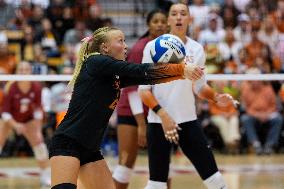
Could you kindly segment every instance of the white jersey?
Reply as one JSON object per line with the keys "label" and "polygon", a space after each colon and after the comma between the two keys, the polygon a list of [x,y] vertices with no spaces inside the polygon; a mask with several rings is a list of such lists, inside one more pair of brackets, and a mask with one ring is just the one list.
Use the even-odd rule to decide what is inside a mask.
{"label": "white jersey", "polygon": [[[138,89],[150,89],[160,105],[163,107],[177,124],[195,120],[197,119],[195,103],[195,99],[192,86],[192,82],[187,79],[182,80],[177,80],[165,83],[153,85],[140,85]],[[193,63],[200,66],[205,66],[205,55],[203,47],[195,41],[187,37],[187,41],[185,45],[187,63]],[[150,53],[150,46],[153,41],[150,41],[144,49],[142,63],[153,63]],[[159,116],[151,110],[150,110],[147,118],[149,123],[161,123]],[[205,75],[200,79],[205,81]]]}

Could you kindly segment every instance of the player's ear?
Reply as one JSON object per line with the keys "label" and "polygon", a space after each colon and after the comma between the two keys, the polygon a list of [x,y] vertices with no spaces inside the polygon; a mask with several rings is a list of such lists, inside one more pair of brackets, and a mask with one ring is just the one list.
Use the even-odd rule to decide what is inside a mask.
{"label": "player's ear", "polygon": [[109,51],[109,49],[106,43],[102,43],[101,46],[101,51],[105,54],[107,54]]}

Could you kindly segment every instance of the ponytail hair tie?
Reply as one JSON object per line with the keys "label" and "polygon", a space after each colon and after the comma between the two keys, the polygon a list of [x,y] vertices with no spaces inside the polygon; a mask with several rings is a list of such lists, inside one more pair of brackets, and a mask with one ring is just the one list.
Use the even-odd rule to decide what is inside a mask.
{"label": "ponytail hair tie", "polygon": [[84,42],[90,42],[93,38],[93,36],[91,35],[89,36],[88,36],[82,39],[81,41]]}

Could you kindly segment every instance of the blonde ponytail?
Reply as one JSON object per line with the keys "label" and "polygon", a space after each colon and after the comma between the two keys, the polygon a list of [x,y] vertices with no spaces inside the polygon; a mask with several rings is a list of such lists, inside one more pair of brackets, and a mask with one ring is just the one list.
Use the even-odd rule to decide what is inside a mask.
{"label": "blonde ponytail", "polygon": [[82,65],[84,61],[84,58],[88,44],[85,40],[81,45],[78,55],[78,59],[77,59],[74,71],[72,78],[69,83],[68,85],[70,86],[74,86],[76,80],[80,72]]}
{"label": "blonde ponytail", "polygon": [[103,27],[98,29],[92,34],[94,35],[87,37],[82,40],[83,41],[80,48],[73,75],[68,85],[72,87],[73,87],[81,70],[83,64],[86,59],[90,56],[96,54],[100,54],[100,48],[101,44],[107,41],[107,36],[106,34],[110,31],[115,30],[119,30],[118,28],[110,27]]}
{"label": "blonde ponytail", "polygon": [[77,61],[76,62],[75,69],[72,78],[69,83],[68,85],[72,87],[73,87],[81,70],[83,64],[88,57],[95,54],[100,54],[100,50],[101,44],[107,41],[107,36],[106,34],[110,31],[115,30],[119,30],[118,28],[110,27],[102,27],[104,28],[100,28],[95,31],[92,36],[87,37],[82,40],[83,41],[80,48]]}

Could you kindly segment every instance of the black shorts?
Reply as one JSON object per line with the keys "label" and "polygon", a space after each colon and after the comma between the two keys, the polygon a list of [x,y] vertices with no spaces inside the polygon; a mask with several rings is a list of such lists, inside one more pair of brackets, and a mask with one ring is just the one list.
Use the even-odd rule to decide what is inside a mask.
{"label": "black shorts", "polygon": [[118,124],[125,124],[137,127],[137,123],[135,117],[133,116],[121,116],[119,114],[117,118]]}
{"label": "black shorts", "polygon": [[88,163],[93,162],[104,159],[100,151],[91,151],[83,146],[75,140],[65,135],[60,134],[60,135],[54,135],[49,146],[49,158],[53,157],[54,156],[70,156],[78,158],[81,166]]}

